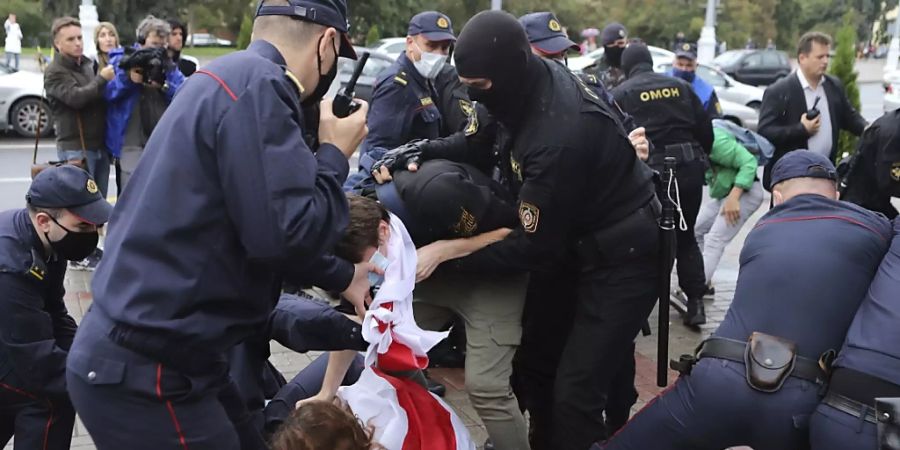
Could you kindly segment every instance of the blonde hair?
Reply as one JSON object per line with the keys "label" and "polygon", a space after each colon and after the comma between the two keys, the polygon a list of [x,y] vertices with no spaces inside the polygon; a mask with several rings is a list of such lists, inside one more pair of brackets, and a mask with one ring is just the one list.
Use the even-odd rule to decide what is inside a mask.
{"label": "blonde hair", "polygon": [[105,29],[109,30],[116,40],[116,47],[120,46],[120,39],[116,28],[111,22],[100,22],[94,32],[94,41],[96,46],[98,58],[101,67],[105,67],[109,62],[109,55],[100,49],[99,39],[99,35],[102,30]]}

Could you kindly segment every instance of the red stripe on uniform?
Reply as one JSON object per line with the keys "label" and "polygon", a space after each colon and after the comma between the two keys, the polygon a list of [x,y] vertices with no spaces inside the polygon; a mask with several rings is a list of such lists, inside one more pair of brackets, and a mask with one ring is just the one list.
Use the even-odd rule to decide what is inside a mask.
{"label": "red stripe on uniform", "polygon": [[754,228],[755,229],[770,224],[795,222],[817,220],[841,220],[860,226],[877,235],[883,240],[887,240],[884,236],[876,230],[862,222],[848,217],[835,215],[823,215],[821,216],[807,216],[772,219],[759,222]]}
{"label": "red stripe on uniform", "polygon": [[160,362],[157,367],[157,371],[156,390],[158,398],[165,403],[171,418],[183,449],[188,450],[187,444],[179,422],[175,413],[172,403],[168,400],[164,400],[162,393],[161,382],[161,378],[163,366]]}
{"label": "red stripe on uniform", "polygon": [[[47,399],[45,399],[49,408],[49,417],[45,429],[43,444],[43,449],[46,450],[49,442],[49,433],[55,418],[53,404]],[[25,391],[3,383],[0,383],[0,387],[33,400],[38,400],[40,397]]]}
{"label": "red stripe on uniform", "polygon": [[212,73],[205,70],[197,70],[194,74],[203,74],[208,76],[214,79],[226,92],[230,96],[233,101],[237,101],[237,97],[234,93],[224,81],[218,76]]}

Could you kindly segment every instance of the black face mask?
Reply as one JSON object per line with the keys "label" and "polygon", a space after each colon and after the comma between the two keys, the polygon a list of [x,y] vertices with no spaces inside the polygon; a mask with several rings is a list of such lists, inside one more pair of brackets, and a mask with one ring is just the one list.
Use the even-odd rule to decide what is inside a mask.
{"label": "black face mask", "polygon": [[322,59],[319,54],[318,49],[324,36],[323,34],[319,39],[319,43],[317,45],[317,67],[320,78],[313,92],[306,99],[301,102],[301,105],[305,107],[310,105],[319,103],[325,96],[337,75],[337,63],[338,59],[336,50],[334,51],[335,55],[335,61],[330,70],[324,74],[321,73]]}
{"label": "black face mask", "polygon": [[97,246],[99,235],[97,231],[89,232],[76,232],[68,229],[51,217],[51,220],[58,226],[66,231],[66,235],[61,239],[57,241],[51,241],[48,234],[45,231],[44,235],[54,252],[61,257],[67,260],[74,261],[79,261],[84,259],[93,253]]}
{"label": "black face mask", "polygon": [[616,67],[617,68],[621,67],[621,61],[622,55],[625,49],[623,47],[613,46],[611,47],[605,47],[604,54],[605,59],[608,64],[612,67]]}

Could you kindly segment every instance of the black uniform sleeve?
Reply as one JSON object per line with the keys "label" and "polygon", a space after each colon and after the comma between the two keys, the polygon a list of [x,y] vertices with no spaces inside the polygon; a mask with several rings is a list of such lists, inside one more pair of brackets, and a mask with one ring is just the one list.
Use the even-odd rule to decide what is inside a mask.
{"label": "black uniform sleeve", "polygon": [[496,140],[498,124],[482,105],[474,104],[474,117],[470,116],[464,129],[443,138],[428,140],[422,147],[422,160],[443,159],[472,165],[486,174],[490,174],[495,163],[494,146]]}
{"label": "black uniform sleeve", "polygon": [[[284,80],[261,78],[253,83],[224,114],[218,126],[218,171],[226,196],[225,201],[230,219],[234,224],[249,259],[270,263],[290,280],[297,278],[319,284],[319,280],[310,280],[307,272],[321,262],[320,258],[330,252],[349,222],[349,207],[341,186],[349,172],[349,160],[332,144],[322,144],[315,154],[306,146],[299,124],[302,120],[291,104],[296,98]],[[331,279],[349,280],[352,276],[352,264],[339,264],[333,269],[344,273],[342,278],[330,272]]]}
{"label": "black uniform sleeve", "polygon": [[41,391],[53,394],[66,395],[65,372],[66,350],[58,345],[54,335],[58,326],[52,314],[45,309],[44,302],[39,292],[40,286],[21,275],[8,273],[0,273],[0,291],[3,295],[0,299],[0,339],[16,374],[23,380],[27,380]]}
{"label": "black uniform sleeve", "polygon": [[362,339],[361,326],[328,305],[290,295],[282,295],[271,316],[270,325],[271,338],[288,348],[298,352],[316,351],[365,350],[368,344]]}
{"label": "black uniform sleeve", "polygon": [[694,112],[695,122],[693,133],[694,138],[708,155],[711,153],[714,139],[714,135],[710,116],[697,95],[690,89],[691,95],[692,108]]}
{"label": "black uniform sleeve", "polygon": [[843,129],[857,136],[861,136],[863,132],[868,124],[866,120],[861,115],[851,104],[847,96],[846,91],[843,86],[840,85],[841,99],[844,121],[841,125]]}
{"label": "black uniform sleeve", "polygon": [[65,291],[63,283],[64,279],[64,275],[53,279],[58,280],[58,285],[53,287],[56,292],[53,301],[46,303],[44,308],[50,316],[53,324],[54,333],[53,334],[59,347],[67,351],[69,350],[74,339],[75,334],[77,330],[77,325],[75,321],[69,314],[65,306],[64,299]]}
{"label": "black uniform sleeve", "polygon": [[710,96],[708,103],[706,107],[707,114],[710,119],[717,119],[722,117],[721,109],[721,105],[716,93],[713,91]]}
{"label": "black uniform sleeve", "polygon": [[786,95],[782,91],[785,86],[777,84],[765,90],[760,110],[760,118],[758,132],[772,142],[777,149],[786,147],[793,141],[807,139],[809,135],[799,119],[794,123],[785,123],[788,105]]}
{"label": "black uniform sleeve", "polygon": [[518,210],[520,224],[507,238],[467,257],[457,260],[456,264],[460,269],[469,271],[506,272],[544,270],[553,267],[565,252],[565,242],[570,232],[571,216],[578,211],[579,197],[582,187],[570,174],[583,173],[583,167],[579,168],[579,154],[577,149],[554,147],[540,147],[529,150],[520,163],[523,173],[523,184],[520,190]]}

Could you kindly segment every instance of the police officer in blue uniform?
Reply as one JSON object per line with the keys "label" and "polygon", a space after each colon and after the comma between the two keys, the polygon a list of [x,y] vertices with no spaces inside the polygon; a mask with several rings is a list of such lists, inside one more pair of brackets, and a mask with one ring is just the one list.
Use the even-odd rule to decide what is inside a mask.
{"label": "police officer in blue uniform", "polygon": [[604,449],[720,449],[741,445],[770,450],[807,448],[809,440],[808,420],[819,402],[825,375],[819,361],[827,362],[840,345],[891,241],[891,225],[884,217],[849,203],[837,201],[835,166],[825,157],[806,150],[789,153],[777,163],[773,172],[775,207],[764,216],[748,236],[740,256],[740,272],[732,305],[719,328],[699,346],[696,356],[683,356],[676,366],[683,374],[671,389],[655,399],[605,445]]}
{"label": "police officer in blue uniform", "polygon": [[36,176],[26,196],[27,208],[0,213],[0,310],[0,445],[4,445],[14,436],[16,449],[41,449],[60,450],[69,448],[76,414],[67,395],[65,375],[65,361],[76,331],[76,324],[64,305],[66,262],[81,260],[95,249],[98,238],[97,229],[108,220],[112,207],[103,198],[94,180],[82,169],[69,165],[47,168]]}
{"label": "police officer in blue uniform", "polygon": [[810,425],[812,448],[826,450],[891,448],[878,438],[878,426],[888,426],[889,422],[896,429],[897,418],[876,413],[876,398],[900,398],[900,336],[900,257],[900,220],[895,219],[892,244],[854,318],[843,347],[835,361],[827,393],[812,418]]}
{"label": "police officer in blue uniform", "polygon": [[720,118],[722,114],[721,106],[716,94],[715,89],[708,83],[696,74],[698,65],[696,51],[694,47],[688,43],[682,43],[675,52],[676,56],[672,66],[667,72],[668,75],[683,79],[689,83],[700,100],[710,118]]}
{"label": "police officer in blue uniform", "polygon": [[[448,135],[442,132],[442,115],[438,105],[435,80],[447,64],[450,47],[456,40],[449,17],[435,10],[416,14],[409,22],[406,49],[390,68],[379,74],[374,90],[368,117],[369,134],[364,143],[364,152],[360,157],[361,172],[367,172],[373,162],[381,157],[386,150],[395,148],[414,139],[430,139]],[[348,188],[358,180],[352,177]]]}
{"label": "police officer in blue uniform", "polygon": [[653,72],[653,59],[644,44],[632,44],[623,52],[623,67],[629,79],[611,91],[619,105],[646,129],[647,136],[654,146],[647,162],[651,168],[662,172],[662,164],[666,156],[674,156],[677,161],[676,175],[679,186],[681,218],[677,232],[677,268],[679,284],[687,298],[687,310],[683,319],[686,325],[698,326],[706,322],[703,297],[707,289],[702,256],[693,230],[702,200],[702,190],[706,167],[705,160],[712,148],[713,138],[711,120],[699,99],[686,81]]}
{"label": "police officer in blue uniform", "polygon": [[347,10],[345,1],[274,0],[259,3],[250,48],[220,58],[193,75],[181,88],[150,139],[128,188],[117,204],[104,261],[93,279],[94,305],[83,321],[67,361],[67,380],[72,401],[99,448],[165,449],[170,448],[219,449],[249,448],[240,441],[232,418],[246,416],[246,411],[231,411],[218,397],[233,386],[224,352],[264,327],[276,303],[283,278],[342,292],[361,313],[368,293],[369,264],[353,264],[328,255],[348,222],[348,205],[341,186],[349,171],[348,159],[365,136],[366,104],[343,120],[333,116],[330,101],[322,102],[317,148],[314,153],[304,141],[302,104],[318,103],[335,77],[337,56],[355,57],[347,35]]}

